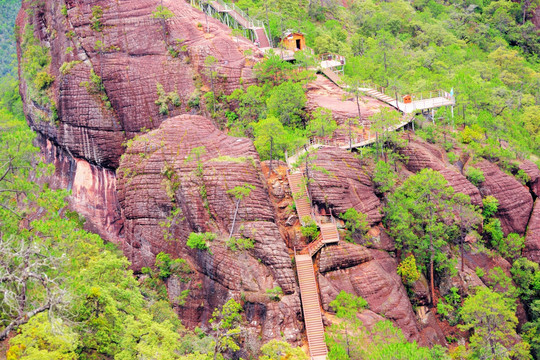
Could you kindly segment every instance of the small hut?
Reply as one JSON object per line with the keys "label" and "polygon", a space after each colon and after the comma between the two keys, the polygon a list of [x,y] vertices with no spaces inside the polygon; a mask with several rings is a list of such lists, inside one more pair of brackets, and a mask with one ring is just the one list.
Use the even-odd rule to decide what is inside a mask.
{"label": "small hut", "polygon": [[284,49],[294,51],[304,50],[306,47],[304,34],[299,32],[287,31],[281,36],[280,42]]}

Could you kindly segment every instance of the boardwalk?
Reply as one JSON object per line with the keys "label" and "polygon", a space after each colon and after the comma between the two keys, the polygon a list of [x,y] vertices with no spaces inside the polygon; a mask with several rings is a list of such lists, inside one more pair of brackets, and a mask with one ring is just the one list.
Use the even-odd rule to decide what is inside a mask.
{"label": "boardwalk", "polygon": [[[238,26],[251,32],[251,40],[257,41],[261,49],[268,48],[270,47],[270,42],[264,25],[261,21],[252,19],[242,10],[233,3],[226,3],[221,0],[211,1],[208,3],[201,1],[192,0],[191,3],[197,2],[200,8],[211,16],[215,14],[219,14],[222,16],[215,16],[229,27],[238,28]],[[234,21],[230,21],[231,18]]]}
{"label": "boardwalk", "polygon": [[311,255],[296,255],[296,264],[299,282],[304,319],[308,341],[310,355],[312,360],[327,360],[327,349],[324,336],[324,328],[321,315],[318,291]]}

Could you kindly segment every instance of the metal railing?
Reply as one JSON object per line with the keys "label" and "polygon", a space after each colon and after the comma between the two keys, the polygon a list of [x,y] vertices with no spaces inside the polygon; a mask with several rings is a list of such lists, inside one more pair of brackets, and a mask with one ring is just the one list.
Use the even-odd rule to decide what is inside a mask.
{"label": "metal railing", "polygon": [[233,3],[227,3],[222,0],[214,0],[217,2],[222,6],[223,6],[225,10],[230,10],[234,11],[240,15],[247,23],[247,27],[249,28],[253,28],[257,27],[264,28],[264,24],[263,22],[259,20],[253,19],[246,13],[243,10]]}

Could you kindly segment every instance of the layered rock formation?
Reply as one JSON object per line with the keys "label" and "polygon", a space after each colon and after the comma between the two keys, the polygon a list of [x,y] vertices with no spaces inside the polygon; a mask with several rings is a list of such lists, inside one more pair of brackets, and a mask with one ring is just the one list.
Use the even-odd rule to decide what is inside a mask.
{"label": "layered rock formation", "polygon": [[522,254],[530,260],[535,262],[540,263],[540,200],[537,198],[535,202],[534,207],[529,223],[526,235],[525,243],[525,247]]}
{"label": "layered rock formation", "polygon": [[[258,155],[249,139],[228,137],[214,127],[211,121],[201,116],[182,115],[167,120],[157,129],[134,140],[123,155],[118,174],[118,193],[125,220],[125,252],[136,269],[153,265],[155,255],[162,251],[187,260],[196,270],[196,279],[203,285],[192,292],[185,306],[179,310],[183,318],[193,325],[209,318],[214,307],[222,304],[231,294],[239,297],[242,292],[247,299],[269,299],[264,291],[279,286],[286,295],[282,305],[256,300],[257,304],[266,306],[275,313],[265,321],[259,318],[254,321],[262,326],[265,339],[278,336],[280,332],[287,332],[289,340],[297,340],[299,326],[295,319],[300,310],[294,275],[289,254],[275,222],[274,211],[260,175],[261,171]],[[236,199],[230,192],[234,187],[252,185],[252,190],[239,203],[233,235],[253,240],[255,246],[252,250],[233,252],[226,244],[236,211]],[[218,237],[210,243],[210,251],[192,249],[185,245],[191,232],[214,232]]]}
{"label": "layered rock formation", "polygon": [[405,163],[406,168],[410,171],[417,172],[425,168],[430,168],[440,172],[448,182],[449,185],[453,187],[454,191],[463,193],[471,197],[471,203],[478,206],[482,206],[482,198],[479,190],[460,173],[457,168],[449,167],[444,162],[445,157],[442,151],[431,144],[418,140],[408,141],[408,145],[398,151],[408,159]]}
{"label": "layered rock formation", "polygon": [[376,195],[373,183],[361,166],[360,162],[349,152],[343,149],[326,147],[319,149],[313,153],[313,167],[312,176],[314,181],[310,185],[310,191],[313,201],[331,209],[335,215],[345,212],[350,208],[354,208],[358,211],[368,215],[368,219],[371,224],[379,223],[382,218],[380,211],[380,201]]}
{"label": "layered rock formation", "polygon": [[[184,1],[166,0],[162,3],[171,10],[173,17],[163,23],[151,15],[161,2],[157,0],[112,2],[101,0],[82,2],[66,1],[67,16],[62,15],[62,3],[54,1],[25,2],[16,23],[22,35],[26,26],[33,26],[35,36],[43,47],[49,48],[52,58],[50,73],[57,79],[52,83],[51,100],[57,105],[58,124],[40,120],[39,113],[44,110],[31,97],[28,85],[22,76],[21,89],[27,117],[32,127],[75,156],[105,167],[116,168],[123,150],[122,143],[144,129],[153,129],[171,115],[187,112],[198,103],[203,80],[209,85],[209,70],[217,72],[216,88],[227,93],[238,87],[241,81],[252,82],[252,69],[242,51],[249,49],[256,56],[261,56],[257,48],[245,39],[233,39],[228,28],[214,19],[208,19],[209,32],[196,24],[206,23],[205,15]],[[173,91],[179,98],[178,107],[169,102],[169,114],[160,113],[158,104],[158,84],[162,86],[165,95]],[[91,71],[102,78],[103,90],[96,93],[83,83],[89,82],[92,87]],[[212,56],[218,62],[210,68],[205,65],[205,60]],[[92,13],[97,6],[104,13],[98,18]],[[72,63],[61,72],[61,65]]]}
{"label": "layered rock formation", "polygon": [[484,174],[485,180],[480,187],[480,191],[484,197],[490,195],[498,199],[499,205],[496,217],[500,219],[505,236],[511,233],[517,233],[524,236],[528,224],[533,204],[532,197],[527,187],[518,182],[514,177],[506,174],[495,165],[485,160],[475,165],[478,169],[482,170]]}

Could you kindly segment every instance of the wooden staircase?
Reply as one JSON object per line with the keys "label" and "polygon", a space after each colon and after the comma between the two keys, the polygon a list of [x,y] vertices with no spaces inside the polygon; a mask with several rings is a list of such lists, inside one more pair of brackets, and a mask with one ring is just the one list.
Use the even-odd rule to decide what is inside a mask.
{"label": "wooden staircase", "polygon": [[321,224],[319,225],[321,233],[322,241],[323,244],[334,243],[339,242],[339,235],[336,224],[334,223],[324,223],[326,224]]}
{"label": "wooden staircase", "polygon": [[287,173],[288,181],[292,192],[300,222],[304,225],[303,219],[307,216],[312,217],[311,204],[303,178],[303,173],[300,172],[296,173]]}
{"label": "wooden staircase", "polygon": [[341,79],[340,76],[329,68],[326,68],[322,70],[322,73],[329,78],[332,82],[336,84],[337,86],[342,87],[343,84]]}
{"label": "wooden staircase", "polygon": [[370,96],[380,100],[393,106],[396,106],[396,99],[374,89],[370,89],[366,91],[366,94]]}
{"label": "wooden staircase", "polygon": [[301,254],[309,254],[312,258],[325,244],[323,241],[322,235],[319,235],[316,240],[312,242],[301,251]]}
{"label": "wooden staircase", "polygon": [[304,319],[308,341],[310,356],[312,360],[327,360],[327,349],[324,336],[324,328],[321,314],[318,290],[311,255],[300,254],[296,256],[296,264],[300,288]]}

